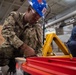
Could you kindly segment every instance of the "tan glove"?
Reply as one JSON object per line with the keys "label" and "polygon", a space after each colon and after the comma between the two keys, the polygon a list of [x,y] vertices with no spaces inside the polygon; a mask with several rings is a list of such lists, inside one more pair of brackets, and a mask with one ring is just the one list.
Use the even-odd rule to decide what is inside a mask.
{"label": "tan glove", "polygon": [[26,57],[29,57],[36,56],[35,52],[36,51],[24,43],[21,47],[20,46],[21,51],[22,49]]}

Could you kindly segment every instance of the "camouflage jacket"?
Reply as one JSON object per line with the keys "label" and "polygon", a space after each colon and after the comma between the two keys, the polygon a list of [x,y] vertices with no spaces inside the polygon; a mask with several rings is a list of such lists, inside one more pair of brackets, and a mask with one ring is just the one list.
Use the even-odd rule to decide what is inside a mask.
{"label": "camouflage jacket", "polygon": [[23,13],[15,12],[11,12],[8,18],[6,18],[4,24],[3,25],[2,34],[5,39],[4,45],[7,46],[12,45],[13,47],[18,49],[23,43],[25,43],[34,49],[38,51],[39,50],[42,48],[42,29],[40,25],[38,23],[33,25],[29,25],[29,23],[25,24],[23,24],[23,16],[24,14]]}

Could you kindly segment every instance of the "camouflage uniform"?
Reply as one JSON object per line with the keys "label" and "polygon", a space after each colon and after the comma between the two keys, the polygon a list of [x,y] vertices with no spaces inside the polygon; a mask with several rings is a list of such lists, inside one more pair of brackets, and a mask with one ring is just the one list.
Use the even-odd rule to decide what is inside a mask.
{"label": "camouflage uniform", "polygon": [[38,53],[42,47],[42,30],[40,25],[39,24],[31,25],[27,24],[29,23],[25,24],[23,22],[23,16],[24,14],[23,13],[15,12],[11,12],[8,18],[7,17],[3,25],[2,34],[5,39],[5,42],[1,45],[0,50],[0,66],[3,65],[5,65],[9,63],[9,59],[12,58],[18,57],[19,56],[23,56],[23,52],[20,50],[19,49],[19,48],[24,42],[31,47],[37,52],[35,53]]}

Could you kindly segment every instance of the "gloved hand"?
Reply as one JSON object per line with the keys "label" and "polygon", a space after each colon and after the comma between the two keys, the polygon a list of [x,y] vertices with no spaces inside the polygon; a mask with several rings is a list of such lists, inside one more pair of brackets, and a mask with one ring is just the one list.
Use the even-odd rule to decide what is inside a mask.
{"label": "gloved hand", "polygon": [[21,51],[22,49],[26,57],[29,57],[36,56],[35,51],[35,50],[24,43],[21,47],[20,46]]}
{"label": "gloved hand", "polygon": [[13,73],[13,75],[16,73],[16,62],[14,58],[11,58],[9,64],[8,63],[9,68],[7,72],[7,75],[8,75],[9,72],[10,74],[11,75],[12,71]]}

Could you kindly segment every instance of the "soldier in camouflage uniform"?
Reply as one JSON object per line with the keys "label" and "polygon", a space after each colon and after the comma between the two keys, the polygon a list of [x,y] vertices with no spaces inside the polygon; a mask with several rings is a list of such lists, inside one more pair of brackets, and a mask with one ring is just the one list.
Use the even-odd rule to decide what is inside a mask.
{"label": "soldier in camouflage uniform", "polygon": [[[42,44],[42,30],[41,25],[36,22],[39,18],[43,16],[43,14],[38,13],[38,10],[37,12],[31,4],[29,5],[31,6],[29,6],[27,11],[25,13],[13,12],[10,13],[8,18],[6,18],[3,25],[2,34],[5,40],[5,42],[1,45],[0,50],[0,66],[2,66],[6,65],[10,66],[11,69],[11,65],[9,65],[13,62],[14,67],[15,65],[15,63],[13,61],[15,57],[22,57],[23,55],[27,56],[25,57],[34,56],[40,52],[41,52]],[[45,5],[45,6],[42,6],[42,4],[41,4],[42,8],[41,9],[42,11],[45,7],[46,9],[46,4],[44,3],[43,5]],[[32,3],[36,1],[37,2],[39,1],[37,0],[30,0],[29,3],[31,2]],[[41,0],[44,1],[46,0]],[[13,69],[16,67],[12,68]]]}

